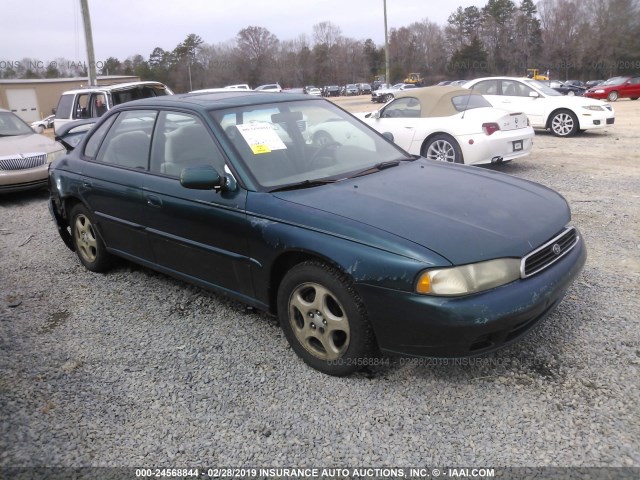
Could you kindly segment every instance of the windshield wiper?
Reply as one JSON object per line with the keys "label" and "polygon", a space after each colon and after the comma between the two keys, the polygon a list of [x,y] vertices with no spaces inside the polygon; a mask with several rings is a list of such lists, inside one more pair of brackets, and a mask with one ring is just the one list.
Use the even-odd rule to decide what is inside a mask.
{"label": "windshield wiper", "polygon": [[355,174],[350,176],[350,178],[353,178],[377,172],[385,169],[394,167],[400,164],[401,160],[395,160],[391,161],[387,161],[378,163],[373,166],[359,172]]}
{"label": "windshield wiper", "polygon": [[275,192],[293,190],[307,188],[333,183],[337,182],[339,180],[331,179],[326,179],[322,180],[306,180],[286,185],[269,190],[269,192]]}

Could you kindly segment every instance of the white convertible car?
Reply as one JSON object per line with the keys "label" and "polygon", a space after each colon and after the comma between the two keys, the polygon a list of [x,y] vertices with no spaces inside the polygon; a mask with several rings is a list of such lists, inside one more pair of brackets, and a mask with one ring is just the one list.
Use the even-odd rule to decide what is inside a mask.
{"label": "white convertible car", "polygon": [[[380,132],[392,134],[394,142],[410,153],[420,155],[433,160],[470,164],[485,164],[506,162],[529,154],[533,143],[534,133],[524,113],[511,113],[495,108],[480,94],[460,87],[436,86],[415,89],[397,93],[394,100],[375,112],[355,115]],[[314,128],[313,139],[332,140],[341,143],[348,141],[348,132],[340,131],[335,122],[327,122]]]}

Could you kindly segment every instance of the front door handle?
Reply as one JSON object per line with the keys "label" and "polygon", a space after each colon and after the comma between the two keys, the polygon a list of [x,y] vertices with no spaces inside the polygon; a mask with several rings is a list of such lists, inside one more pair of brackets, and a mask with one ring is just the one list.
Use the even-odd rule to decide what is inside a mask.
{"label": "front door handle", "polygon": [[152,207],[159,208],[161,208],[162,204],[161,198],[155,195],[148,195],[147,198],[147,204]]}

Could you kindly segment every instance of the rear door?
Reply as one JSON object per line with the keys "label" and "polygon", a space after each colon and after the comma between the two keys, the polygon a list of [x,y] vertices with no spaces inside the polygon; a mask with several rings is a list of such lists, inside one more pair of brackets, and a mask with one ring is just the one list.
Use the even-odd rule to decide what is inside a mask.
{"label": "rear door", "polygon": [[112,116],[95,131],[88,140],[83,154],[87,161],[82,173],[82,198],[95,214],[97,224],[107,247],[127,257],[148,261],[153,259],[144,228],[144,220],[146,211],[142,188],[148,171],[151,134],[158,112],[151,110],[131,110]]}

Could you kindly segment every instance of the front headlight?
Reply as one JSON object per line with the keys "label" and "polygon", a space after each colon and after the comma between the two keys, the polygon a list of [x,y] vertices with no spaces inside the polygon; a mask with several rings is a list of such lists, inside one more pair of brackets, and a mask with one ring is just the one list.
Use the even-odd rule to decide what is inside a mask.
{"label": "front headlight", "polygon": [[47,163],[50,163],[59,158],[65,154],[66,150],[63,148],[64,149],[54,151],[54,152],[47,153]]}
{"label": "front headlight", "polygon": [[587,106],[583,106],[582,108],[593,111],[603,111],[605,110],[601,107],[596,105],[591,105]]}
{"label": "front headlight", "polygon": [[416,292],[421,294],[430,295],[447,296],[466,295],[497,287],[511,282],[520,278],[520,259],[510,258],[504,258],[456,267],[428,270],[419,275],[416,285]]}

